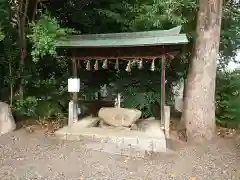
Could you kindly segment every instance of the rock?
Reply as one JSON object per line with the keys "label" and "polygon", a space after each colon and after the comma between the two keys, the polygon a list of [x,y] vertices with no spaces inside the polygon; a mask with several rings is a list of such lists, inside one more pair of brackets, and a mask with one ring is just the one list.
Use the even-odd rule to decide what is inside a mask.
{"label": "rock", "polygon": [[131,128],[125,127],[119,127],[111,126],[103,122],[105,121],[101,120],[99,124],[99,127],[108,129],[112,129],[115,128],[113,129],[124,130],[129,130],[130,132]]}
{"label": "rock", "polygon": [[150,120],[155,120],[155,118],[154,117],[150,117],[146,119],[141,119],[139,120],[135,123],[131,125],[131,130],[138,131],[144,131],[144,125],[148,123],[149,123]]}
{"label": "rock", "polygon": [[[144,119],[136,122],[136,126],[135,125],[133,130],[141,131],[147,134],[148,135],[156,137],[161,136],[162,136],[163,130],[161,128],[160,124],[160,120],[152,119],[154,118],[150,118],[148,119]],[[137,128],[135,127],[137,126]]]}
{"label": "rock", "polygon": [[101,120],[100,119],[99,127],[104,128],[109,128],[111,126],[109,125],[103,122],[105,121]]}
{"label": "rock", "polygon": [[16,129],[16,125],[10,108],[9,105],[3,102],[0,102],[0,136],[7,133],[12,131]]}
{"label": "rock", "polygon": [[137,123],[136,125],[135,123],[131,125],[131,130],[136,131],[140,131],[140,130],[137,125]]}
{"label": "rock", "polygon": [[123,127],[128,127],[130,126],[138,120],[141,116],[141,111],[134,109],[120,108],[116,108],[112,107],[114,108],[101,108],[98,114],[98,115],[104,122],[104,123],[108,124],[112,126],[118,127],[125,126]]}
{"label": "rock", "polygon": [[170,106],[164,106],[165,116],[164,124],[165,134],[166,138],[170,138]]}
{"label": "rock", "polygon": [[85,117],[81,119],[76,123],[79,128],[83,128],[96,127],[98,123],[100,120],[98,117],[86,116],[88,117]]}
{"label": "rock", "polygon": [[183,110],[183,98],[176,97],[175,99],[174,106],[175,110],[179,111],[177,112],[182,112]]}

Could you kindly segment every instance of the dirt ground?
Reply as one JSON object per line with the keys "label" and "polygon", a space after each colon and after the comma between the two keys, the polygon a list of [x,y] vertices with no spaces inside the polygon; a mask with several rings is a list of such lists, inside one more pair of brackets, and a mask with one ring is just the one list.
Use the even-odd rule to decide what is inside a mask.
{"label": "dirt ground", "polygon": [[29,134],[24,128],[0,137],[0,180],[33,180],[37,179],[48,180],[135,180],[201,180],[240,180],[240,140],[232,138],[219,138],[210,143],[205,146],[190,145],[182,144],[178,146],[171,153],[161,154],[156,154],[151,156],[147,155],[144,159],[135,159],[91,150],[87,148],[88,141],[63,141],[45,135],[43,131],[37,131]]}

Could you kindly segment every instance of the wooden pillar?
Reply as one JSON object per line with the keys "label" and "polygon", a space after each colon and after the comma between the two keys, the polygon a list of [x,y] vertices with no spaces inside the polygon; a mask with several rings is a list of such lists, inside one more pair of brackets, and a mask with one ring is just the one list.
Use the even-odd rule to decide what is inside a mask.
{"label": "wooden pillar", "polygon": [[[78,92],[74,92],[73,95],[72,99],[73,101],[73,118],[72,123],[76,123],[78,120]],[[77,64],[76,59],[74,56],[72,59],[72,64],[73,78],[78,78],[77,69]]]}
{"label": "wooden pillar", "polygon": [[[77,63],[75,58],[76,57],[72,58],[72,64],[73,78],[77,78],[78,77],[77,70]],[[76,103],[78,102],[78,94],[79,93],[75,92],[73,94],[73,102]]]}
{"label": "wooden pillar", "polygon": [[165,74],[166,61],[166,57],[165,52],[162,56],[161,71],[161,127],[164,128],[165,116],[165,112],[164,108],[165,104],[165,83],[166,79]]}

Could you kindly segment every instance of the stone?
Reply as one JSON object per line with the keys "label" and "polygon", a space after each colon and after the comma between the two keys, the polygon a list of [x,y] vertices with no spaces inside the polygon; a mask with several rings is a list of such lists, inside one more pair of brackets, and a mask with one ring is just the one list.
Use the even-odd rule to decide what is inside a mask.
{"label": "stone", "polygon": [[173,86],[173,91],[175,95],[174,98],[174,107],[176,111],[181,112],[183,111],[183,99],[184,89],[184,85],[186,81],[187,80],[181,79],[179,83],[178,82],[177,86]]}
{"label": "stone", "polygon": [[[79,129],[71,127],[66,127],[62,129],[55,132],[56,136],[62,139],[69,140],[79,140],[79,136],[85,139],[90,139],[96,143],[92,143],[87,147],[93,150],[100,150],[104,152],[128,156],[135,156],[144,155],[145,151],[150,152],[166,152],[166,140],[163,132],[160,128],[159,136],[153,135],[149,135],[144,132],[135,131],[121,130],[118,128],[110,128],[106,129],[97,127],[94,127]],[[70,136],[72,138],[67,138]]]}
{"label": "stone", "polygon": [[104,122],[104,123],[108,124],[112,126],[118,127],[125,126],[123,127],[128,127],[130,126],[138,120],[141,116],[141,111],[135,109],[119,108],[112,107],[108,108],[101,108],[99,111],[98,115]]}
{"label": "stone", "polygon": [[183,98],[177,97],[175,99],[174,106],[175,110],[179,112],[183,112]]}
{"label": "stone", "polygon": [[154,117],[150,117],[146,119],[141,119],[139,120],[135,123],[131,125],[131,130],[138,131],[144,131],[144,127],[146,126],[145,123],[146,125],[149,121],[150,120],[155,120],[155,118]]}
{"label": "stone", "polygon": [[163,132],[161,128],[161,124],[160,120],[156,120],[155,118],[147,118],[149,119],[144,119],[136,122],[136,127],[135,125],[133,130],[141,131],[145,133],[147,135],[154,136],[152,137],[157,137],[162,136],[162,132]]}
{"label": "stone", "polygon": [[113,128],[123,130],[129,130],[130,132],[131,128],[127,127],[122,127],[124,126],[120,127],[111,126],[103,122],[105,121],[101,120],[99,124],[99,127],[109,129]]}
{"label": "stone", "polygon": [[71,126],[78,121],[78,105],[76,104],[72,101],[69,102],[68,117],[68,125]]}
{"label": "stone", "polygon": [[79,120],[76,124],[76,127],[77,125],[80,129],[81,128],[96,127],[98,123],[100,120],[98,117],[86,116],[88,117],[85,117]]}
{"label": "stone", "polygon": [[111,126],[107,124],[102,120],[100,120],[99,127],[104,128],[109,128]]}
{"label": "stone", "polygon": [[167,137],[169,140],[170,136],[170,106],[164,106],[165,118],[164,125],[166,139]]}
{"label": "stone", "polygon": [[15,122],[10,108],[9,105],[3,102],[0,102],[0,136],[5,134],[11,132],[16,129],[16,124]]}
{"label": "stone", "polygon": [[67,132],[72,131],[76,132],[82,129],[93,127],[96,127],[100,119],[97,117],[93,117],[89,116],[87,117],[82,119],[75,123],[70,126],[69,125],[62,128],[63,129],[58,130],[59,132],[61,131],[65,132],[63,131]]}

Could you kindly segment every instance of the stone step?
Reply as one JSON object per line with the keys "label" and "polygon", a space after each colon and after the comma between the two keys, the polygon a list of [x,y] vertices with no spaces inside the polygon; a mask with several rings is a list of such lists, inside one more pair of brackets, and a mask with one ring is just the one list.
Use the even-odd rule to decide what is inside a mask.
{"label": "stone step", "polygon": [[143,132],[117,129],[106,129],[97,127],[83,128],[65,127],[55,132],[55,135],[63,139],[68,140],[79,140],[87,138],[94,142],[100,142],[98,146],[95,144],[96,149],[102,149],[102,151],[107,152],[111,151],[117,154],[126,155],[130,155],[136,154],[134,155],[140,154],[140,156],[146,152],[166,152],[167,148],[166,147],[166,141],[165,137],[164,132],[160,133],[158,137],[147,134]]}

